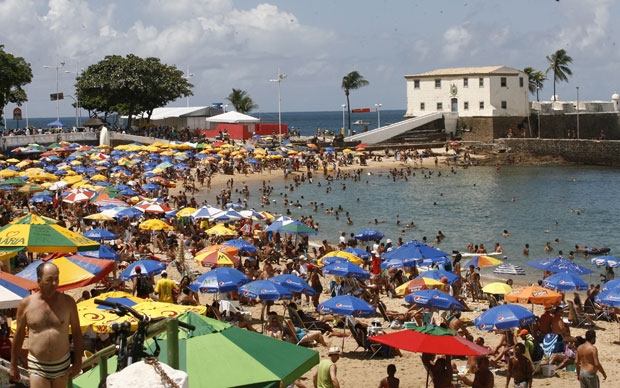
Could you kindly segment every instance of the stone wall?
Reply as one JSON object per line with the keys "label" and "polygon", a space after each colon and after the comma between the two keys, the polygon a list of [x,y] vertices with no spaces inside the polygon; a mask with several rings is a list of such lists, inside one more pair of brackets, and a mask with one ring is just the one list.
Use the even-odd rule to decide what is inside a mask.
{"label": "stone wall", "polygon": [[510,152],[520,152],[529,154],[536,157],[545,156],[560,157],[569,162],[589,165],[620,166],[620,141],[614,140],[598,141],[600,140],[579,140],[557,139],[524,139],[514,138],[512,139],[498,139],[496,142],[500,148],[505,148]]}

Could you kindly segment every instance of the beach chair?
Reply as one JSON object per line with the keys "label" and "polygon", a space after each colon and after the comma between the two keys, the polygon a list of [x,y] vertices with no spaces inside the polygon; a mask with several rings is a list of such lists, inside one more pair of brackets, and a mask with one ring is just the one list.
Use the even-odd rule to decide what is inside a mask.
{"label": "beach chair", "polygon": [[377,304],[377,308],[381,316],[384,320],[384,321],[388,323],[388,326],[391,325],[392,321],[387,314],[387,310],[386,306],[382,301],[378,301]]}
{"label": "beach chair", "polygon": [[309,330],[322,330],[313,322],[307,323],[303,321],[296,310],[292,308],[287,304],[286,307],[290,319],[293,323],[295,326],[299,327],[304,330],[308,331]]}
{"label": "beach chair", "polygon": [[346,316],[346,323],[351,333],[351,335],[355,340],[358,346],[353,350],[356,351],[360,348],[362,348],[365,354],[369,355],[371,359],[376,355],[383,349],[383,345],[370,342],[364,332],[356,329],[356,323],[354,318],[350,316]]}
{"label": "beach chair", "polygon": [[587,299],[584,303],[584,310],[585,314],[589,314],[594,320],[604,320],[609,322],[614,321],[608,309],[604,308],[603,309],[597,308],[593,301],[591,299]]}
{"label": "beach chair", "polygon": [[246,319],[252,319],[252,313],[244,309],[240,306],[239,301],[233,300],[220,300],[220,313],[226,313],[227,316],[229,316],[233,313],[239,313]]}
{"label": "beach chair", "polygon": [[573,301],[567,301],[569,310],[568,318],[570,322],[573,327],[580,327],[590,325],[594,326],[589,317],[584,313],[578,313],[575,308]]}
{"label": "beach chair", "polygon": [[308,331],[300,327],[300,329],[304,330],[305,334],[302,336],[298,335],[297,329],[290,318],[283,321],[288,331],[287,335],[292,336],[291,338],[293,339],[296,345],[299,345],[307,343],[313,345],[317,344],[314,342],[316,341],[308,340],[307,335]]}

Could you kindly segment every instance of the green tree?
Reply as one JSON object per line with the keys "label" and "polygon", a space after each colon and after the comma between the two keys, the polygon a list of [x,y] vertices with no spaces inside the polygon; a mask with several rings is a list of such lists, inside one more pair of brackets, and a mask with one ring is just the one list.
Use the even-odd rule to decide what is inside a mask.
{"label": "green tree", "polygon": [[79,100],[83,108],[95,115],[102,113],[106,116],[113,112],[128,116],[127,127],[131,126],[132,117],[143,112],[147,115],[148,122],[154,109],[165,105],[179,98],[193,95],[191,90],[193,86],[184,75],[183,71],[171,66],[161,63],[159,59],[154,57],[142,58],[131,54],[124,57],[116,55],[107,56],[101,61],[88,67],[77,79],[76,87]]}
{"label": "green tree", "polygon": [[549,63],[549,66],[546,72],[547,74],[552,70],[554,74],[554,87],[553,94],[554,102],[556,99],[556,82],[561,81],[567,82],[568,80],[567,76],[572,76],[572,72],[568,65],[572,63],[572,58],[568,55],[564,49],[560,49],[551,55],[546,57]]}
{"label": "green tree", "polygon": [[346,96],[347,101],[348,117],[348,128],[350,133],[351,125],[351,109],[349,96],[351,90],[355,90],[365,86],[369,85],[369,81],[365,80],[363,76],[356,71],[354,71],[349,73],[343,77],[341,87],[344,91]]}
{"label": "green tree", "polygon": [[525,67],[524,72],[528,75],[529,81],[529,90],[531,94],[536,95],[537,102],[539,100],[539,91],[543,89],[543,84],[545,80],[547,80],[546,74],[541,71],[538,71],[531,67]]}
{"label": "green tree", "polygon": [[255,104],[253,100],[246,91],[239,89],[233,88],[231,93],[226,98],[233,106],[237,112],[242,113],[247,113],[259,107]]}
{"label": "green tree", "polygon": [[16,57],[12,54],[8,53],[4,51],[4,45],[0,45],[0,120],[5,106],[9,103],[14,103],[21,107],[23,102],[27,101],[27,95],[23,87],[31,82],[33,76],[30,63],[26,62],[23,57]]}

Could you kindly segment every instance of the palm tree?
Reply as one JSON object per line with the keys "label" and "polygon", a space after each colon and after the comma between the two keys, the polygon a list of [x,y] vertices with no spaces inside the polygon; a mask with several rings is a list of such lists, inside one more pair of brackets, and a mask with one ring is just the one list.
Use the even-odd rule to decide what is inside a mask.
{"label": "palm tree", "polygon": [[240,113],[247,113],[258,107],[251,98],[246,91],[239,89],[232,88],[232,93],[225,99],[232,104],[236,111]]}
{"label": "palm tree", "polygon": [[568,55],[564,49],[558,50],[550,56],[546,56],[546,58],[549,62],[550,65],[546,72],[548,74],[549,71],[553,71],[554,75],[554,102],[556,99],[556,82],[561,81],[568,81],[567,75],[572,77],[572,72],[568,66],[568,65],[572,63],[572,58]]}
{"label": "palm tree", "polygon": [[524,72],[529,76],[529,89],[530,93],[535,94],[538,102],[539,100],[539,92],[543,87],[543,82],[547,79],[546,75],[542,71],[538,71],[531,67],[525,67]]}
{"label": "palm tree", "polygon": [[348,115],[348,128],[350,134],[351,124],[351,109],[349,99],[350,90],[354,90],[369,85],[369,81],[365,80],[363,76],[356,71],[353,71],[343,77],[341,87],[345,92],[346,97],[347,101]]}

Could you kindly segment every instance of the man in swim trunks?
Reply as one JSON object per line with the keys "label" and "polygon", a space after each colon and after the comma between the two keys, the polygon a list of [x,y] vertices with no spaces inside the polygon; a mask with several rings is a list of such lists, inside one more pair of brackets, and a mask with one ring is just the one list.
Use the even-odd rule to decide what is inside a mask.
{"label": "man in swim trunks", "polygon": [[588,330],[585,335],[586,342],[581,345],[577,348],[577,354],[575,362],[576,367],[577,377],[580,382],[581,388],[597,388],[601,386],[597,374],[599,370],[606,381],[607,375],[599,361],[597,348],[594,345],[596,341],[596,332],[593,330]]}
{"label": "man in swim trunks", "polygon": [[[57,292],[59,277],[58,267],[52,263],[47,262],[37,267],[37,279],[39,287],[39,291],[28,296],[19,303],[17,314],[17,325],[11,354],[10,377],[12,381],[19,381],[20,377],[17,362],[24,340],[27,326],[29,335],[28,346],[29,354],[28,358],[30,377],[30,388],[66,388],[69,376],[76,377],[81,371],[81,365],[83,346],[79,318],[75,301],[70,296]],[[71,357],[71,350],[69,337],[70,333],[76,333],[73,337],[73,357]]]}

